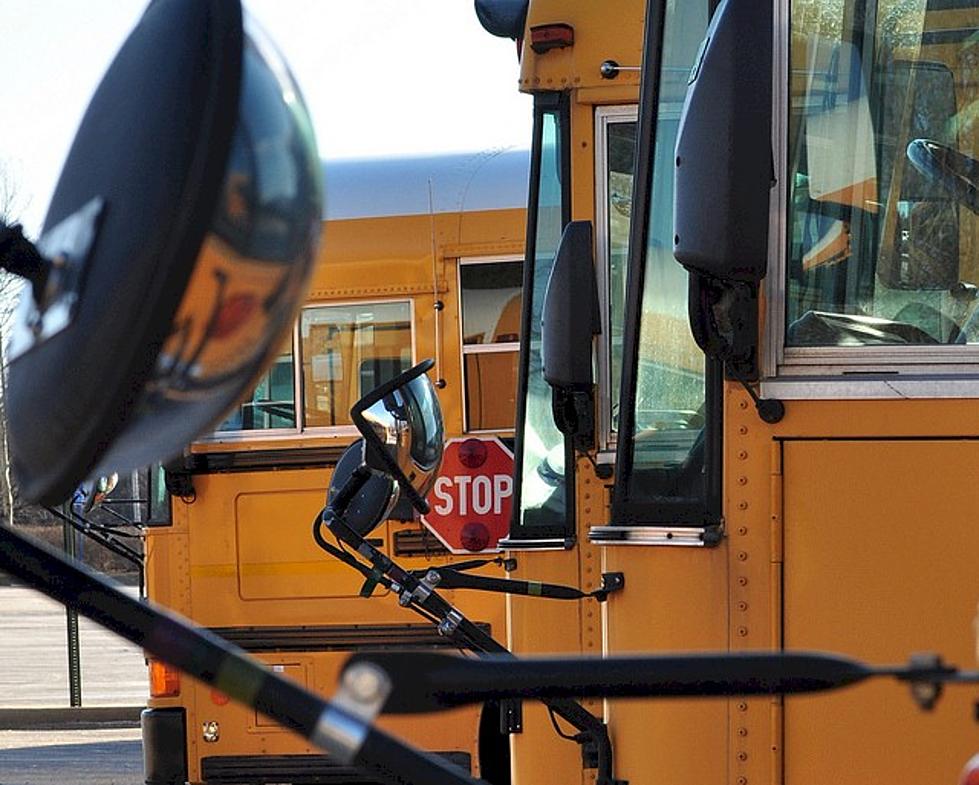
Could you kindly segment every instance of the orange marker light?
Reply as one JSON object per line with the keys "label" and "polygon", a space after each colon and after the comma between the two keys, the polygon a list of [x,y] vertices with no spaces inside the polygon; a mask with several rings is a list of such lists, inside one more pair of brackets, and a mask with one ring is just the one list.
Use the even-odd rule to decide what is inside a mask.
{"label": "orange marker light", "polygon": [[150,698],[177,697],[180,693],[180,672],[163,662],[156,660],[149,660],[150,688]]}

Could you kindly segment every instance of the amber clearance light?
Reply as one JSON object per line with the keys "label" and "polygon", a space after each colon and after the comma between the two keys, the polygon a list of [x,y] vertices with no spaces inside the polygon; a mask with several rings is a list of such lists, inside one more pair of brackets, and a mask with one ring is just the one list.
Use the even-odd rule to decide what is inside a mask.
{"label": "amber clearance light", "polygon": [[177,697],[180,693],[180,674],[178,670],[161,661],[155,660],[149,660],[150,697],[154,698]]}

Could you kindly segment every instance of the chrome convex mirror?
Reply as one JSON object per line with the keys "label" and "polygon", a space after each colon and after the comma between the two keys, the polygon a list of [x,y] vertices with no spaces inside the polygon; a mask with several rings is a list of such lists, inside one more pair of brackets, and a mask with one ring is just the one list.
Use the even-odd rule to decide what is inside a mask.
{"label": "chrome convex mirror", "polygon": [[426,373],[434,364],[432,360],[426,360],[369,393],[352,407],[350,416],[364,438],[364,462],[368,468],[388,473],[396,479],[403,493],[421,513],[427,513],[429,508],[425,499],[435,480],[442,461],[444,437],[444,428],[440,406],[433,386]]}
{"label": "chrome convex mirror", "polygon": [[93,96],[68,155],[46,217],[32,268],[21,272],[34,284],[23,300],[9,349],[8,418],[13,470],[24,498],[54,504],[66,499],[84,478],[139,467],[176,454],[240,400],[275,354],[293,321],[313,265],[322,222],[321,168],[309,117],[297,87],[277,52],[242,15],[239,0],[154,0],[122,47]]}
{"label": "chrome convex mirror", "polygon": [[106,498],[118,485],[119,476],[116,472],[106,476],[101,476],[83,483],[77,488],[73,496],[72,503],[73,508],[78,512],[85,514],[102,505]]}

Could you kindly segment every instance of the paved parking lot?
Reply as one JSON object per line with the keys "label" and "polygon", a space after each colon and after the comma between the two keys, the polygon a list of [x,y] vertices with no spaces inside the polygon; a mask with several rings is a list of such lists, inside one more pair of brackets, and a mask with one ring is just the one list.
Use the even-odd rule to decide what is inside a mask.
{"label": "paved parking lot", "polygon": [[0,785],[142,785],[142,754],[138,728],[58,731],[0,731]]}
{"label": "paved parking lot", "polygon": [[[0,785],[142,785],[142,754],[138,727],[104,727],[86,730],[0,730]],[[0,586],[0,712],[15,715],[22,709],[56,709],[69,707],[65,611],[64,607],[24,587]],[[83,618],[80,622],[83,707],[142,706],[147,699],[146,672],[141,651]],[[47,711],[37,713],[58,718],[63,712]]]}
{"label": "paved parking lot", "polygon": [[[0,708],[69,706],[67,663],[66,613],[63,606],[27,588],[12,586],[0,586]],[[147,693],[146,671],[141,650],[83,618],[80,622],[83,706],[133,706],[145,704]],[[129,593],[136,594],[136,588],[128,588]]]}

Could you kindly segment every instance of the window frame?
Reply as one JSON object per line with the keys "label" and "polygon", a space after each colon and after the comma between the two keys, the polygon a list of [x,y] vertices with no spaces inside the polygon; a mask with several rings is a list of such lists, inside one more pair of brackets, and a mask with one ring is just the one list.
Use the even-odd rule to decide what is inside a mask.
{"label": "window frame", "polygon": [[[641,332],[641,319],[650,226],[650,208],[655,180],[656,136],[661,115],[660,82],[667,9],[665,1],[649,0],[647,11],[647,30],[643,56],[644,69],[641,89],[629,243],[620,405],[619,433],[616,450],[616,471],[612,493],[611,526],[593,528],[591,541],[606,545],[616,543],[684,546],[714,544],[714,537],[706,537],[707,528],[716,529],[722,521],[723,475],[723,371],[721,361],[705,358],[704,498],[693,504],[682,498],[651,501],[629,497],[635,462],[635,407],[639,377],[638,366]],[[641,534],[629,534],[630,530],[647,530],[650,534],[646,540]],[[716,4],[704,1],[710,18]],[[646,78],[655,71],[656,79]]]}
{"label": "window frame", "polygon": [[624,104],[599,106],[595,108],[594,126],[595,150],[595,218],[596,274],[599,297],[599,305],[603,334],[597,342],[596,358],[598,373],[598,447],[600,453],[614,454],[617,442],[617,432],[612,430],[612,379],[611,362],[612,358],[610,308],[611,304],[610,245],[608,198],[608,128],[612,124],[634,122],[638,128],[639,104]]}
{"label": "window frame", "polygon": [[787,270],[789,254],[789,113],[791,109],[790,74],[791,0],[779,0],[774,9],[772,148],[775,159],[776,185],[770,194],[769,267],[763,289],[767,306],[759,358],[762,377],[761,395],[785,400],[820,399],[952,398],[979,397],[979,345],[816,347],[794,347],[786,345]]}
{"label": "window frame", "polygon": [[514,440],[514,488],[512,500],[512,518],[507,537],[501,541],[501,546],[510,549],[530,548],[565,549],[573,546],[576,532],[576,503],[574,457],[570,438],[565,437],[565,474],[569,483],[565,493],[565,519],[563,525],[527,527],[521,524],[523,466],[530,356],[532,307],[528,294],[533,292],[535,264],[544,114],[555,113],[559,119],[559,165],[561,181],[561,215],[562,227],[571,221],[571,116],[569,95],[565,92],[548,91],[534,93],[532,146],[523,277],[524,297],[521,330]]}
{"label": "window frame", "polygon": [[353,424],[336,426],[307,426],[305,420],[305,388],[303,380],[300,327],[302,314],[307,310],[318,308],[402,303],[408,305],[408,319],[411,347],[411,366],[417,362],[417,341],[414,297],[391,297],[387,298],[359,298],[339,300],[315,301],[304,303],[291,328],[292,343],[294,404],[296,412],[296,426],[289,428],[259,429],[228,431],[214,431],[195,441],[194,444],[234,444],[255,441],[269,441],[290,437],[309,438],[329,436],[344,437],[357,437],[360,433]]}
{"label": "window frame", "polygon": [[[519,340],[512,342],[468,345],[464,344],[464,308],[462,284],[462,268],[469,265],[518,262],[523,265],[527,262],[522,254],[501,254],[489,256],[459,257],[456,267],[456,289],[458,293],[460,364],[460,373],[463,398],[462,409],[463,433],[479,435],[490,434],[499,434],[511,436],[515,433],[515,427],[500,429],[470,429],[469,422],[468,390],[466,364],[466,356],[472,354],[516,353],[518,357],[518,377],[519,375],[519,355],[521,344]],[[521,304],[521,330],[523,310]],[[523,270],[521,266],[521,276],[523,282]]]}

